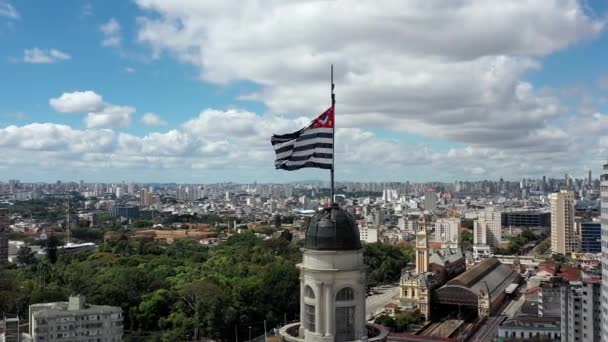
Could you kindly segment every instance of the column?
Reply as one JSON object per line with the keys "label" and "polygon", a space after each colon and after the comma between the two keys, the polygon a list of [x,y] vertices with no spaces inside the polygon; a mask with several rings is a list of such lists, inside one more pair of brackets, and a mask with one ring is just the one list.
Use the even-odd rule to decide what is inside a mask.
{"label": "column", "polygon": [[299,337],[302,338],[304,337],[305,323],[305,306],[304,297],[305,299],[304,290],[306,285],[304,279],[303,275],[301,275],[300,278],[300,322],[299,333]]}
{"label": "column", "polygon": [[324,305],[324,284],[319,282],[315,284],[316,286],[317,297],[316,300],[316,323],[317,327],[316,332],[321,336],[323,336],[325,331],[325,324],[324,315],[325,313],[323,309]]}
{"label": "column", "polygon": [[325,329],[325,336],[333,336],[335,333],[335,326],[334,328],[335,320],[335,304],[334,293],[332,284],[326,284],[325,287]]}

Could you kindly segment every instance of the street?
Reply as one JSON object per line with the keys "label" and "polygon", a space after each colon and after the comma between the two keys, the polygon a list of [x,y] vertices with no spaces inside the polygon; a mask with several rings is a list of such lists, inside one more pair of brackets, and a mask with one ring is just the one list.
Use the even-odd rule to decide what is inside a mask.
{"label": "street", "polygon": [[367,297],[366,302],[366,308],[367,312],[366,316],[368,320],[371,319],[378,314],[383,310],[385,305],[398,299],[399,295],[399,285],[385,285],[374,289],[380,293]]}

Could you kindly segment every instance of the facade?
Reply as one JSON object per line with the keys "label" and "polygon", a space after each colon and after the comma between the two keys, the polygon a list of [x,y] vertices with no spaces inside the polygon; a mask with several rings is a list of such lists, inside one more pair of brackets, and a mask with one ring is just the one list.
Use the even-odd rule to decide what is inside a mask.
{"label": "facade", "polygon": [[602,336],[604,340],[608,340],[608,164],[603,164],[603,173],[600,178],[601,208],[601,243],[602,255],[601,259],[602,267],[602,298],[601,302],[602,322]]}
{"label": "facade", "polygon": [[506,319],[500,326],[498,330],[498,337],[506,341],[520,342],[529,341],[561,342],[560,317],[545,317],[523,316]]}
{"label": "facade", "polygon": [[502,219],[501,212],[492,207],[488,207],[479,213],[478,218],[474,223],[474,245],[487,245],[494,248],[498,247],[502,239]]}
{"label": "facade", "polygon": [[580,238],[580,252],[585,253],[601,253],[601,222],[577,222],[577,230],[579,234]]}
{"label": "facade", "polygon": [[360,240],[369,243],[373,243],[378,242],[378,228],[372,227],[366,224],[361,225],[360,234]]}
{"label": "facade", "polygon": [[430,189],[425,192],[424,205],[424,210],[432,212],[436,211],[437,195],[437,194],[434,190]]}
{"label": "facade", "polygon": [[113,208],[112,206],[111,216],[116,217],[124,217],[130,219],[135,219],[139,217],[139,208],[135,206],[114,206]]}
{"label": "facade", "polygon": [[459,241],[460,219],[456,218],[438,218],[435,223],[435,242],[448,243],[452,244],[457,246]]}
{"label": "facade", "polygon": [[564,341],[581,341],[598,342],[602,341],[601,336],[601,303],[600,305],[601,282],[599,277],[591,279],[583,279],[583,281],[572,281],[561,287],[561,335]]}
{"label": "facade", "polygon": [[0,208],[0,266],[8,263],[9,247],[8,235],[10,223],[9,225],[9,217],[8,208]]}
{"label": "facade", "polygon": [[122,309],[118,307],[86,304],[84,296],[71,296],[68,302],[43,303],[30,305],[29,311],[30,335],[34,341],[60,341],[109,342],[122,341],[123,329]]}
{"label": "facade", "polygon": [[14,317],[10,318],[4,317],[4,321],[0,321],[0,326],[4,325],[0,330],[3,331],[3,334],[0,334],[0,342],[20,342],[20,329],[19,324],[20,322],[18,317]]}
{"label": "facade", "polygon": [[300,312],[301,322],[289,324],[280,329],[279,334],[282,341],[299,342],[358,341],[384,341],[389,332],[384,328],[366,323],[366,295],[367,273],[357,227],[352,216],[334,204],[329,208],[319,211],[311,220],[306,232],[303,253],[303,262],[297,265],[300,270]]}
{"label": "facade", "polygon": [[575,199],[573,191],[563,190],[559,192],[551,194],[551,249],[552,253],[561,254],[569,254],[573,252],[577,252],[579,248],[579,242],[575,234],[574,215],[574,201]]}
{"label": "facade", "polygon": [[551,223],[551,216],[550,212],[543,211],[537,210],[520,210],[516,211],[506,211],[501,213],[502,219],[502,224],[507,227],[507,226],[518,227],[550,227]]}

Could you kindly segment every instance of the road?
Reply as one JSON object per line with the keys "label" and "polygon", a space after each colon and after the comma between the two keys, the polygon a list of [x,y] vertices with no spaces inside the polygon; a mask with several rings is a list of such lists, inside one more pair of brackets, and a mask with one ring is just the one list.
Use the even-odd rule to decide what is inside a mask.
{"label": "road", "polygon": [[386,285],[386,286],[375,288],[380,293],[369,296],[366,299],[367,320],[371,319],[382,311],[384,310],[384,306],[389,303],[395,301],[399,298],[399,285]]}

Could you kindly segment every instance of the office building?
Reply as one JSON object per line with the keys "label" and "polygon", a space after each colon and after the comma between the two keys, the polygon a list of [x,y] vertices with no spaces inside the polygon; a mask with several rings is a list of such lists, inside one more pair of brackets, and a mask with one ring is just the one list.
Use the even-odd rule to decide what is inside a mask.
{"label": "office building", "polygon": [[551,194],[551,249],[552,253],[563,254],[569,254],[578,251],[579,247],[579,240],[575,234],[574,215],[574,201],[575,199],[573,191],[563,190],[559,192]]}
{"label": "office building", "polygon": [[601,243],[602,255],[601,259],[602,267],[602,298],[601,302],[602,322],[601,326],[603,340],[608,340],[608,163],[603,165],[603,173],[600,177],[601,211]]}
{"label": "office building", "polygon": [[425,192],[423,206],[424,204],[424,210],[431,212],[437,211],[436,210],[437,198],[437,194],[434,189],[429,189]]}
{"label": "office building", "polygon": [[474,221],[474,245],[487,245],[494,248],[498,247],[502,239],[502,217],[500,211],[493,207],[486,207],[484,210],[478,213],[478,219]]}
{"label": "office building", "polygon": [[460,220],[459,218],[439,218],[435,223],[435,242],[448,243],[458,245],[459,238]]}
{"label": "office building", "polygon": [[551,223],[551,217],[550,212],[546,211],[536,210],[516,210],[512,211],[503,211],[501,215],[502,217],[502,224],[506,227],[550,227]]}
{"label": "office building", "polygon": [[563,341],[600,342],[601,341],[601,302],[600,304],[601,281],[600,277],[583,277],[582,281],[571,281],[561,287],[561,336]]}
{"label": "office building", "polygon": [[86,304],[84,296],[71,296],[68,302],[43,303],[30,305],[29,311],[30,333],[34,341],[72,341],[95,342],[114,342],[122,340],[123,330],[123,324],[122,309],[118,307]]}
{"label": "office building", "polygon": [[576,222],[577,232],[580,237],[580,252],[587,253],[601,253],[601,223],[593,221],[591,222]]}
{"label": "office building", "polygon": [[9,225],[10,227],[8,208],[0,208],[0,266],[8,263],[9,245],[8,241]]}
{"label": "office building", "polygon": [[139,208],[135,206],[128,206],[124,205],[120,206],[116,205],[118,206],[113,206],[111,212],[111,216],[116,217],[123,217],[129,219],[135,219],[139,217]]}

